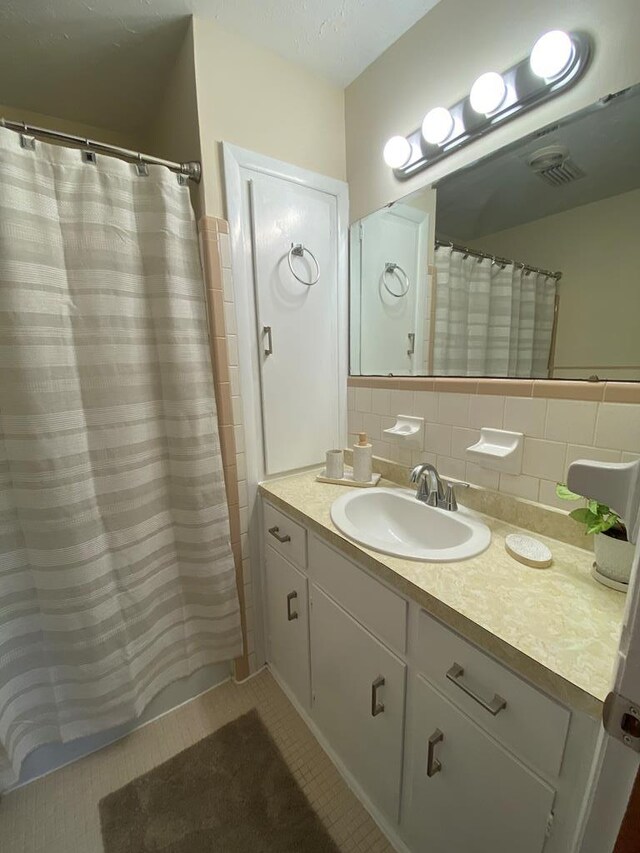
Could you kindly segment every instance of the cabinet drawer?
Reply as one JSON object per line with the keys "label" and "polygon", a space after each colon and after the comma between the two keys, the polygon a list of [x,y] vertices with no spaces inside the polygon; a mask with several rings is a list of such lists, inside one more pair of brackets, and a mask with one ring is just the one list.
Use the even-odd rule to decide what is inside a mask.
{"label": "cabinet drawer", "polygon": [[304,527],[294,521],[265,501],[263,518],[264,522],[264,533],[266,542],[277,551],[299,567],[306,568],[307,562],[306,531]]}
{"label": "cabinet drawer", "polygon": [[494,737],[541,771],[557,776],[560,770],[570,718],[568,710],[540,692],[422,610],[419,619],[417,663],[421,671],[448,697]]}
{"label": "cabinet drawer", "polygon": [[402,653],[406,651],[407,602],[316,537],[311,535],[309,542],[309,571],[313,580],[359,621],[393,649]]}

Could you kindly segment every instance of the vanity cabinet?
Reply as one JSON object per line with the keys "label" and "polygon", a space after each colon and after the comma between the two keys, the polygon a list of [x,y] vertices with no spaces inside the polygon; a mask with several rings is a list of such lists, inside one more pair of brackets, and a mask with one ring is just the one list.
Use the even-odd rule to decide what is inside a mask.
{"label": "vanity cabinet", "polygon": [[400,800],[406,664],[379,641],[318,587],[312,584],[310,597],[311,611],[311,664],[313,676],[312,716],[319,729],[341,758],[349,771],[361,784],[374,803],[391,819],[397,820]]}
{"label": "vanity cabinet", "polygon": [[411,850],[436,853],[541,853],[545,845],[547,828],[553,806],[555,791],[514,757],[418,674],[413,681],[407,748],[410,770],[403,820],[406,838]]}
{"label": "vanity cabinet", "polygon": [[415,853],[566,853],[571,850],[590,765],[583,758],[594,747],[598,723],[567,708],[390,587],[281,510],[264,503],[266,612],[270,667],[370,811],[399,849]]}
{"label": "vanity cabinet", "polygon": [[271,547],[267,546],[265,550],[265,574],[268,650],[270,664],[303,707],[309,710],[311,693],[310,688],[308,581],[302,573]]}

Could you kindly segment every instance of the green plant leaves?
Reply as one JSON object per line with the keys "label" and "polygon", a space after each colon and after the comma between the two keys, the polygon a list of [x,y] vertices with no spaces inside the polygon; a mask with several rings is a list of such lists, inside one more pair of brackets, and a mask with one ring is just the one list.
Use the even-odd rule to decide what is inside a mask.
{"label": "green plant leaves", "polygon": [[583,499],[582,496],[576,494],[571,491],[567,488],[566,484],[562,483],[557,483],[556,488],[556,495],[563,500],[567,500],[574,501]]}
{"label": "green plant leaves", "polygon": [[[587,499],[587,505],[573,510],[568,514],[572,519],[586,526],[586,534],[594,534],[603,533],[614,527],[623,528],[619,516],[607,506],[592,499]],[[558,483],[556,487],[556,493],[559,498],[572,501],[584,499],[583,497],[572,492],[567,488],[566,484]]]}

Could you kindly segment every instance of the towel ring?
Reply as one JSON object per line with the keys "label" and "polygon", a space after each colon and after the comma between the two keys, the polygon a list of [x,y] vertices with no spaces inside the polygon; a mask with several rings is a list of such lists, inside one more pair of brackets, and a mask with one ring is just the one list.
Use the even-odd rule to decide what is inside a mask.
{"label": "towel ring", "polygon": [[[397,298],[402,298],[408,293],[410,286],[408,275],[399,264],[391,262],[385,263],[382,279],[385,288],[389,294]],[[387,274],[392,273],[396,274],[399,270],[400,275],[396,275],[402,285],[402,276],[404,279],[404,289],[400,292],[394,292],[389,286],[387,282]]]}
{"label": "towel ring", "polygon": [[[302,244],[292,244],[287,256],[288,265],[291,273],[297,281],[304,285],[309,287],[314,285],[319,281],[320,275],[320,269],[319,264],[314,254]],[[292,256],[303,257],[305,251],[310,256],[314,263],[316,268],[316,274],[311,281],[306,281],[298,276],[296,272],[294,271],[292,263]]]}

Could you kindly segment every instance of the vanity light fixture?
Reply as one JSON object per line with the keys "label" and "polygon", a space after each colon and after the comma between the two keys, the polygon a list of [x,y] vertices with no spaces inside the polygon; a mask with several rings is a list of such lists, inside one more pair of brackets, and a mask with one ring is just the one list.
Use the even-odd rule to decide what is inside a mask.
{"label": "vanity light fixture", "polygon": [[422,124],[422,135],[427,142],[434,145],[443,145],[450,137],[454,128],[454,120],[449,110],[442,107],[436,107],[428,112],[425,117]]}
{"label": "vanity light fixture", "polygon": [[533,47],[530,58],[530,67],[535,75],[546,80],[553,80],[563,73],[571,62],[574,52],[574,46],[568,34],[559,30],[553,30],[540,37]]}
{"label": "vanity light fixture", "polygon": [[388,140],[384,148],[384,161],[393,169],[397,179],[407,179],[500,125],[575,85],[587,68],[591,53],[591,40],[585,33],[551,30],[537,39],[529,56],[500,74],[494,71],[483,73],[474,83],[469,96],[462,99],[449,108],[437,107],[427,113],[421,127],[407,137],[395,136]]}
{"label": "vanity light fixture", "polygon": [[393,136],[387,142],[383,151],[383,156],[386,164],[392,168],[397,169],[401,168],[407,164],[411,157],[412,151],[411,145],[405,137],[399,136]]}
{"label": "vanity light fixture", "polygon": [[507,92],[507,87],[501,75],[495,72],[487,72],[478,77],[472,86],[469,98],[471,106],[475,112],[488,116],[500,108],[504,102]]}

